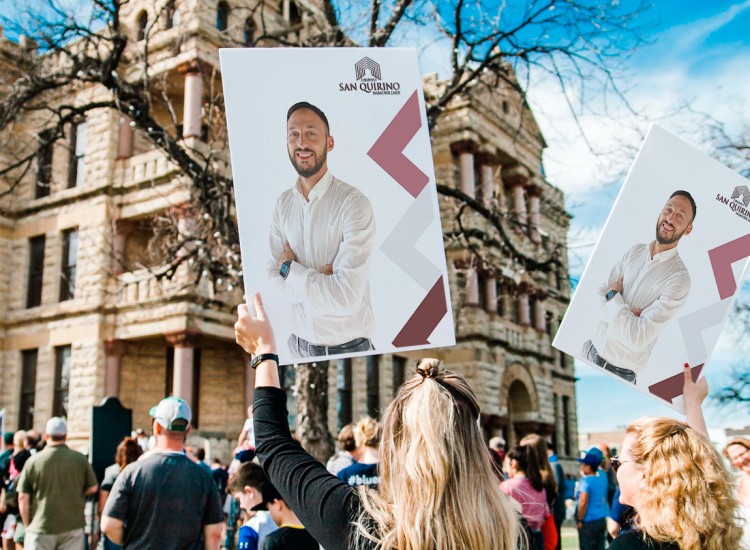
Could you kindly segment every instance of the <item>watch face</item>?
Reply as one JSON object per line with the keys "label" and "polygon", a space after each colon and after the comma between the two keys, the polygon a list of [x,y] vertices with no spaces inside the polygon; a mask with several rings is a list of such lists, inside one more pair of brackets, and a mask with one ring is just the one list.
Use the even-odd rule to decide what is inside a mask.
{"label": "watch face", "polygon": [[290,262],[284,262],[281,266],[280,271],[280,275],[285,279],[288,275],[290,268]]}
{"label": "watch face", "polygon": [[617,293],[617,291],[615,290],[610,290],[606,295],[606,300],[608,301],[612,299]]}

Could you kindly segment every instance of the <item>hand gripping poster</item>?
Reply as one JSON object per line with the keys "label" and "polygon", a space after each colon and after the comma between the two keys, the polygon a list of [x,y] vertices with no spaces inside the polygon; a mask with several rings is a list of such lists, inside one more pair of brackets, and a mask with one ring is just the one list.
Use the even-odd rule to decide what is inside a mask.
{"label": "hand gripping poster", "polygon": [[298,363],[452,345],[455,340],[433,163],[416,51],[412,49],[323,48],[221,49],[220,56],[247,298],[260,291],[276,334],[281,364]]}
{"label": "hand gripping poster", "polygon": [[655,125],[647,135],[614,206],[553,343],[555,347],[683,413],[683,364],[689,363],[695,380],[708,361],[733,303],[750,255],[750,191],[747,180]]}

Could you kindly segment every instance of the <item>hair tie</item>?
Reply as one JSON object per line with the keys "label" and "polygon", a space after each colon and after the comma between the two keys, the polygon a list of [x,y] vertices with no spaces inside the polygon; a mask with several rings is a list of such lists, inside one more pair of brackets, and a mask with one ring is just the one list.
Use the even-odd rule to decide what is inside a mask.
{"label": "hair tie", "polygon": [[417,361],[416,372],[423,377],[422,383],[426,378],[436,378],[438,371],[438,367],[436,366],[424,367],[420,366],[421,359]]}

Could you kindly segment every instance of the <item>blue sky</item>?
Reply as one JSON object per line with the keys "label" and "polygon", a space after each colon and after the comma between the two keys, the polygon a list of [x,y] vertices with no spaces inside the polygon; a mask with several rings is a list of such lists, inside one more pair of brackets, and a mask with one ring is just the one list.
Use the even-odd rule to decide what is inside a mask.
{"label": "blue sky", "polygon": [[[660,0],[642,19],[647,28],[648,41],[626,63],[626,98],[636,111],[645,115],[640,119],[629,114],[622,106],[612,108],[616,121],[585,114],[579,118],[589,140],[600,154],[590,151],[579,135],[565,106],[555,99],[556,92],[551,83],[540,78],[530,90],[530,102],[549,145],[544,158],[547,178],[566,192],[568,210],[575,216],[569,237],[571,277],[578,279],[596,242],[598,235],[624,180],[624,175],[650,122],[657,122],[707,153],[712,154],[711,146],[703,141],[697,111],[708,114],[735,130],[750,122],[746,97],[750,84],[747,68],[750,64],[750,1],[688,2],[673,0]],[[610,430],[646,415],[681,416],[669,408],[622,385],[586,365],[576,365],[579,432]],[[747,336],[736,327],[725,328],[707,371],[710,386],[715,389],[727,383],[731,366],[739,363],[749,349],[736,346]],[[723,409],[709,404],[705,410],[710,427],[734,427],[750,424],[749,408]],[[748,295],[750,285],[745,283],[744,294]],[[689,104],[692,109],[679,109]]]}
{"label": "blue sky", "polygon": [[[582,273],[636,153],[650,125],[656,122],[711,155],[711,146],[705,142],[704,113],[726,124],[730,130],[739,130],[749,105],[745,97],[750,87],[750,0],[701,2],[678,0],[658,0],[638,18],[636,24],[645,34],[646,42],[628,58],[612,59],[613,64],[621,61],[623,72],[617,83],[633,111],[612,96],[568,88],[570,102],[581,107],[577,124],[555,81],[539,71],[530,74],[529,101],[549,145],[543,156],[547,178],[566,193],[566,207],[574,216],[568,240],[572,281],[576,281]],[[579,431],[610,431],[646,415],[681,416],[677,412],[585,365],[576,365]],[[450,43],[436,35],[435,28],[428,24],[401,27],[391,44],[419,47],[422,72],[436,72],[442,77],[449,76]],[[707,369],[710,386],[715,389],[728,384],[729,370],[743,356],[736,344],[745,334],[726,327]],[[502,16],[504,24],[520,15],[519,8],[529,3],[475,0],[484,7],[474,14],[473,26],[492,25],[492,17]],[[708,403],[704,408],[710,427],[750,426],[749,408],[726,410]],[[453,2],[443,1],[437,3],[442,18],[450,24]],[[616,9],[625,11],[638,4],[638,0],[611,0]],[[365,3],[354,3],[361,8],[342,13],[344,20],[359,20]],[[539,41],[539,27],[534,27],[521,38]],[[616,33],[605,37],[614,41],[626,40],[628,35]],[[428,23],[430,14],[421,13],[421,21]],[[750,295],[750,285],[745,284],[745,296]],[[750,129],[750,113],[744,119]],[[585,130],[583,139],[578,124]]]}

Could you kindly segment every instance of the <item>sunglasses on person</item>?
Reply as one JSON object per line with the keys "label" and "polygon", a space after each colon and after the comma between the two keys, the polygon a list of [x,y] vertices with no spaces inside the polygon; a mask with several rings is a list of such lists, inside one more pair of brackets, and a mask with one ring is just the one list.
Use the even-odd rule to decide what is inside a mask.
{"label": "sunglasses on person", "polygon": [[636,462],[632,460],[621,460],[619,456],[616,456],[611,458],[611,463],[613,471],[616,473],[623,463],[630,462]]}

